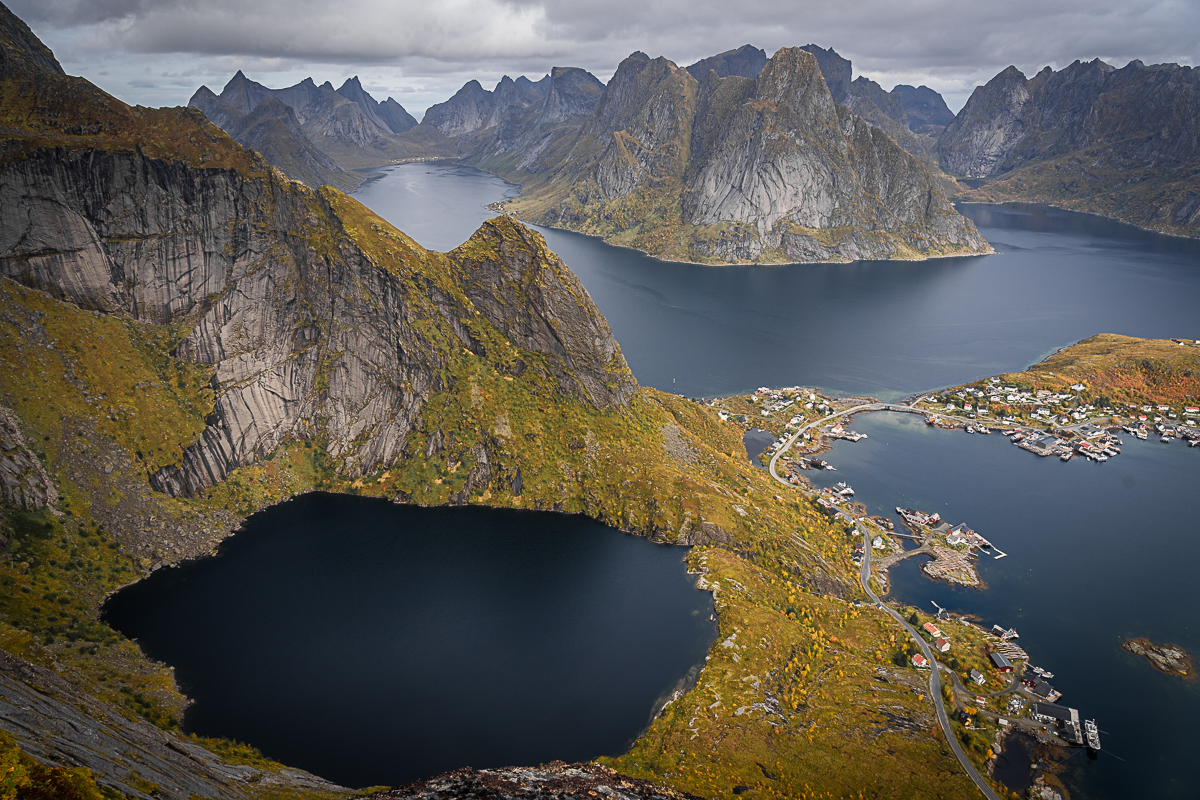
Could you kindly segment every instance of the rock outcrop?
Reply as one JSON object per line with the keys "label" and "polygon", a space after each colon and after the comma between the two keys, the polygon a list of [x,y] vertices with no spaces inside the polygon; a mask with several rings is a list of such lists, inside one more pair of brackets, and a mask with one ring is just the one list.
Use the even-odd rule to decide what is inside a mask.
{"label": "rock outcrop", "polygon": [[1132,654],[1145,658],[1153,667],[1161,672],[1188,680],[1196,680],[1196,675],[1192,657],[1182,648],[1171,644],[1157,645],[1144,638],[1129,639],[1121,645],[1123,649]]}
{"label": "rock outcrop", "polygon": [[244,800],[260,796],[262,791],[310,791],[349,796],[350,791],[301,770],[287,769],[272,771],[228,763],[206,748],[141,721],[131,721],[106,704],[80,690],[55,673],[0,650],[0,726],[16,738],[24,751],[44,762],[89,769],[99,785],[129,798],[224,798]]}
{"label": "rock outcrop", "polygon": [[680,792],[639,779],[631,778],[600,765],[552,763],[538,767],[489,769],[461,769],[402,787],[366,796],[365,800],[447,800],[451,798],[487,798],[493,800],[590,800],[601,796],[631,800],[700,800],[692,795]]}
{"label": "rock outcrop", "polygon": [[1200,234],[1200,69],[1172,64],[1147,65],[1135,60],[1119,70],[1097,59],[1086,63],[1078,61],[1057,72],[1047,67],[1030,79],[1011,66],[974,92],[963,109],[938,139],[937,152],[945,169],[960,176],[990,181],[975,196],[986,200],[1034,200],[1117,216],[1144,226],[1188,236]]}
{"label": "rock outcrop", "polygon": [[0,406],[0,504],[24,510],[36,510],[54,504],[58,497],[57,489],[39,460],[25,444],[18,417],[11,409]]}

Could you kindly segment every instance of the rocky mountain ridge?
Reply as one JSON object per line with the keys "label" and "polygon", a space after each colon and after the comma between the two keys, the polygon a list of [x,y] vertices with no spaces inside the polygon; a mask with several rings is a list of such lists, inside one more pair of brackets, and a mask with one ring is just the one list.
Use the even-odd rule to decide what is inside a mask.
{"label": "rocky mountain ridge", "polygon": [[1200,69],[1172,64],[1147,65],[1134,60],[1120,70],[1097,59],[1086,63],[1078,61],[1056,72],[1047,67],[1030,79],[1012,66],[976,90],[956,118],[939,137],[937,148],[942,165],[954,174],[988,183],[963,197],[984,200],[1030,200],[1116,216],[1143,226],[1187,236],[1200,236]]}
{"label": "rocky mountain ridge", "polygon": [[814,261],[891,257],[921,257],[949,252],[988,252],[972,225],[951,209],[932,175],[874,126],[835,103],[812,55],[785,47],[751,78],[708,70],[701,82],[666,59],[635,53],[622,62],[593,109],[572,131],[547,140],[541,151],[522,150],[523,139],[514,136],[515,149],[497,154],[495,146],[467,156],[467,161],[523,184],[523,195],[508,207],[528,219],[599,234],[667,258],[720,262],[749,260]]}
{"label": "rocky mountain ridge", "polygon": [[[262,152],[270,163],[294,178],[314,187],[327,183],[349,191],[361,183],[363,178],[346,170],[392,162],[447,149],[441,137],[398,137],[416,127],[416,121],[391,97],[381,104],[363,89],[356,75],[335,90],[329,81],[319,86],[310,78],[284,89],[272,89],[249,79],[239,70],[218,95],[203,85],[194,94],[188,104],[201,109],[207,117],[242,144]],[[246,118],[256,115],[277,120],[275,125],[264,126]],[[289,110],[281,111],[277,103]]]}

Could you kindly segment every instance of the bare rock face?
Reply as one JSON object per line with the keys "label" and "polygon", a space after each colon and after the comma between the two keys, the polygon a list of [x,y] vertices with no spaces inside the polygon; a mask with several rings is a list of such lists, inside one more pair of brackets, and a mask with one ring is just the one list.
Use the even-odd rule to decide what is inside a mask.
{"label": "bare rock face", "polygon": [[515,81],[505,75],[492,92],[487,91],[475,80],[469,81],[449,100],[429,107],[422,121],[422,125],[435,128],[445,136],[456,137],[467,135],[479,130],[495,127],[512,114],[540,103],[544,100],[550,87],[549,77],[534,82],[522,77]]}
{"label": "bare rock face", "polygon": [[24,510],[36,510],[56,503],[58,498],[57,489],[39,460],[25,445],[18,417],[11,409],[0,405],[0,503]]}
{"label": "bare rock face", "polygon": [[546,99],[540,111],[538,123],[542,125],[554,124],[578,117],[584,117],[591,113],[604,91],[604,84],[593,75],[583,69],[571,67],[554,67],[551,72],[549,88]]}
{"label": "bare rock face", "polygon": [[636,52],[622,62],[592,111],[574,130],[559,129],[539,142],[535,153],[517,136],[508,155],[489,167],[522,182],[538,221],[610,237],[663,257],[714,261],[820,261],[991,252],[974,227],[951,207],[929,170],[890,139],[881,126],[914,140],[920,138],[906,129],[902,100],[873,85],[877,99],[900,117],[896,121],[880,111],[880,121],[867,120],[836,104],[816,59],[802,48],[783,48],[750,77],[708,69],[701,80],[667,60]]}
{"label": "bare rock face", "polygon": [[918,87],[900,84],[894,87],[891,93],[900,98],[907,117],[910,130],[916,133],[937,137],[946,126],[954,121],[955,115],[947,106],[942,96],[937,92],[923,85]]}
{"label": "bare rock face", "polygon": [[291,768],[273,772],[228,763],[207,749],[141,721],[131,721],[101,701],[81,691],[55,673],[0,650],[0,725],[19,742],[23,750],[40,760],[69,767],[90,768],[99,785],[131,798],[223,798],[245,800],[259,796],[263,790],[324,792],[339,795],[351,792],[308,773]]}
{"label": "bare rock face", "polygon": [[[781,246],[791,260],[803,261],[889,257],[895,251],[896,243],[870,234],[875,231],[892,231],[918,252],[943,242],[981,251],[987,247],[973,226],[954,212],[926,168],[896,145],[880,128],[834,103],[814,59],[803,50],[779,50],[753,83],[743,80],[708,81],[701,89],[698,117],[702,121],[694,135],[685,212],[694,225],[747,221],[754,229],[700,245],[715,254],[730,244],[740,258],[752,257]],[[848,236],[833,239],[816,233],[829,228],[850,230]]]}
{"label": "bare rock face", "polygon": [[518,767],[478,770],[464,768],[396,789],[366,796],[371,800],[449,800],[453,798],[485,798],[492,800],[592,800],[598,797],[623,798],[627,800],[699,800],[693,796],[642,780],[628,777],[597,764],[566,764],[561,761],[538,767]]}
{"label": "bare rock face", "polygon": [[939,140],[938,151],[944,167],[952,172],[970,177],[983,177],[999,171],[1013,146],[1025,133],[1026,124],[1022,117],[1030,96],[1025,75],[1011,65],[983,87],[977,88],[954,122],[949,125]]}

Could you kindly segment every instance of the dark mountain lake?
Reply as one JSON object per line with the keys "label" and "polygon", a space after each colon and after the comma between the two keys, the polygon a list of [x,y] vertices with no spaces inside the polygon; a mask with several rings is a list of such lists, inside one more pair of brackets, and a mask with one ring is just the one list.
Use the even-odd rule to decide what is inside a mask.
{"label": "dark mountain lake", "polygon": [[937,512],[952,523],[965,522],[1009,555],[1003,559],[980,558],[978,572],[988,587],[982,591],[932,582],[919,569],[923,556],[915,556],[890,569],[891,596],[932,613],[931,600],[955,612],[977,615],[984,623],[1015,627],[1033,663],[1055,673],[1051,684],[1064,694],[1059,703],[1079,709],[1082,717],[1098,720],[1103,750],[1094,762],[1080,750],[1066,762],[1068,785],[1079,798],[1196,798],[1200,780],[1193,754],[1200,711],[1200,684],[1166,676],[1119,647],[1128,638],[1144,637],[1200,654],[1200,608],[1195,571],[1200,559],[1200,536],[1196,536],[1196,479],[1200,471],[1200,449],[1125,436],[1121,455],[1105,463],[1037,457],[1014,446],[1006,437],[936,430],[911,414],[873,413],[855,418],[852,428],[870,437],[857,443],[836,440],[826,458],[838,471],[804,473],[819,488],[846,480],[870,512],[900,520],[896,505]]}
{"label": "dark mountain lake", "polygon": [[578,516],[477,508],[417,508],[351,496],[309,494],[255,515],[214,556],[162,571],[114,596],[105,607],[108,620],[155,658],[173,665],[182,688],[195,701],[184,719],[187,731],[253,743],[268,756],[348,786],[395,785],[462,766],[480,767],[581,760],[623,752],[648,724],[655,709],[698,670],[716,634],[711,594],[697,590],[683,563],[685,548],[659,546]]}

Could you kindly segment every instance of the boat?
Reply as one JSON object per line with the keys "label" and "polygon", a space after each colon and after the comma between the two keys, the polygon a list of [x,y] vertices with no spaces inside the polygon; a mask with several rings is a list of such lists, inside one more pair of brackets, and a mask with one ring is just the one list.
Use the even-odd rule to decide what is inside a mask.
{"label": "boat", "polygon": [[976,432],[985,435],[990,435],[990,431],[987,427],[983,426],[979,426]]}
{"label": "boat", "polygon": [[854,491],[846,482],[839,482],[832,487],[834,492],[842,496],[854,496]]}
{"label": "boat", "polygon": [[1060,460],[1064,462],[1071,460],[1073,454],[1069,452],[1060,455]]}
{"label": "boat", "polygon": [[1095,460],[1102,463],[1108,461],[1108,456],[1102,454],[1098,454],[1095,456]]}
{"label": "boat", "polygon": [[1094,720],[1085,720],[1083,725],[1084,731],[1084,737],[1086,741],[1088,749],[1094,752],[1098,752],[1101,748],[1098,728]]}
{"label": "boat", "polygon": [[1136,438],[1143,441],[1147,440],[1148,436],[1146,430],[1138,430],[1135,434]]}
{"label": "boat", "polygon": [[1169,443],[1172,441],[1172,437],[1168,435],[1164,435],[1160,437],[1160,442],[1165,443]]}

